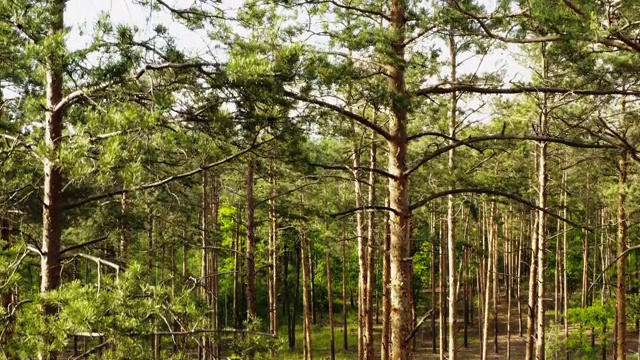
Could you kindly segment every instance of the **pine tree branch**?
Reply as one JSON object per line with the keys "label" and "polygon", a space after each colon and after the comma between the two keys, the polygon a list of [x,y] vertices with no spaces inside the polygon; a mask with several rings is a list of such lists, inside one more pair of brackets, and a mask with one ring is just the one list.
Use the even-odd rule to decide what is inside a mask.
{"label": "pine tree branch", "polygon": [[387,140],[391,140],[392,136],[388,132],[378,125],[370,121],[365,117],[358,115],[339,106],[314,98],[308,96],[285,90],[284,94],[289,97],[300,101],[316,105],[333,111],[350,119],[352,119],[375,132]]}
{"label": "pine tree branch", "polygon": [[626,250],[621,253],[611,262],[608,265],[605,269],[601,271],[595,279],[590,286],[587,291],[587,296],[592,290],[595,285],[599,280],[612,266],[616,264],[619,259],[626,256],[631,252],[636,250],[640,250],[640,245],[636,245],[626,249]]}
{"label": "pine tree branch", "polygon": [[583,143],[560,138],[552,137],[529,136],[523,135],[515,135],[498,134],[494,135],[471,137],[443,147],[425,156],[421,159],[413,166],[406,171],[404,175],[409,176],[427,162],[458,147],[480,142],[498,140],[521,140],[538,141],[561,144],[572,147],[580,148],[603,149],[614,149],[618,147],[612,145]]}
{"label": "pine tree branch", "polygon": [[502,190],[491,188],[462,188],[460,189],[450,189],[435,193],[411,205],[410,206],[410,210],[414,210],[436,199],[450,195],[463,194],[467,193],[491,195],[503,197],[516,201],[537,210],[542,211],[548,215],[565,222],[577,228],[589,231],[592,231],[592,229],[574,222],[546,209],[541,207],[522,197],[516,194]]}
{"label": "pine tree branch", "polygon": [[60,253],[61,255],[67,252],[81,248],[87,246],[106,240],[108,237],[108,235],[106,235],[101,237],[79,244],[73,245],[61,250]]}
{"label": "pine tree branch", "polygon": [[137,191],[144,191],[168,184],[169,183],[181,179],[190,177],[201,172],[227,163],[241,156],[272,140],[270,139],[257,144],[254,144],[249,147],[235,153],[216,162],[205,164],[196,169],[191,170],[180,174],[170,176],[158,181],[145,184],[129,188],[120,189],[92,196],[67,204],[62,209],[66,210],[78,207],[91,202],[97,201],[121,194]]}
{"label": "pine tree branch", "polygon": [[552,87],[536,86],[531,85],[509,88],[504,88],[486,87],[469,84],[455,84],[455,83],[443,88],[439,85],[420,89],[413,93],[414,95],[423,96],[438,94],[449,94],[455,92],[465,92],[481,94],[528,94],[532,93],[549,94],[563,94],[586,95],[595,96],[618,95],[623,95],[640,96],[640,91],[613,89],[576,89]]}
{"label": "pine tree branch", "polygon": [[387,178],[397,179],[397,177],[381,169],[375,168],[365,167],[359,166],[361,167],[352,167],[345,165],[331,165],[315,163],[311,163],[310,166],[318,167],[329,170],[339,170],[352,172],[355,170],[362,170],[368,172],[373,172],[377,174],[381,175]]}
{"label": "pine tree branch", "polygon": [[201,68],[210,64],[202,62],[192,63],[182,63],[164,62],[166,63],[147,64],[138,69],[131,77],[113,81],[108,81],[98,85],[74,91],[66,96],[52,109],[47,109],[50,111],[57,112],[65,110],[68,107],[74,104],[83,98],[88,98],[95,93],[107,90],[109,88],[115,85],[126,81],[127,80],[138,80],[146,73],[150,71],[169,69],[180,69]]}

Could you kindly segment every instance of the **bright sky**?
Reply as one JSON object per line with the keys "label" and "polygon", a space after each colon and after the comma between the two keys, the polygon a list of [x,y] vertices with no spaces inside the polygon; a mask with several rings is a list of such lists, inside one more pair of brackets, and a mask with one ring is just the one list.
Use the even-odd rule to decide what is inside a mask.
{"label": "bright sky", "polygon": [[[174,21],[168,13],[152,12],[150,8],[132,4],[132,0],[70,0],[67,4],[67,10],[65,16],[65,24],[73,28],[68,40],[69,49],[76,49],[84,47],[90,39],[89,35],[100,13],[107,12],[113,22],[135,26],[139,28],[142,32],[141,36],[151,34],[156,24],[163,24],[177,41],[183,50],[188,50],[203,55],[209,52],[208,41],[205,33],[191,31],[177,21]],[[477,55],[465,54],[459,56],[460,63],[459,74],[479,73],[500,71],[505,73],[505,83],[529,80],[532,71],[516,61],[508,54],[515,50],[512,48],[507,51],[500,48],[483,57]],[[222,0],[218,6],[233,13],[242,5],[243,0]],[[178,8],[185,8],[193,4],[194,0],[165,0],[169,5]],[[483,0],[488,9],[494,9],[495,0]],[[430,84],[435,84],[440,81],[436,78],[426,80]],[[444,67],[441,76],[445,76],[450,71]],[[84,28],[85,36],[79,36],[80,28]],[[466,105],[474,108],[473,101]],[[449,54],[444,48],[442,54]]]}

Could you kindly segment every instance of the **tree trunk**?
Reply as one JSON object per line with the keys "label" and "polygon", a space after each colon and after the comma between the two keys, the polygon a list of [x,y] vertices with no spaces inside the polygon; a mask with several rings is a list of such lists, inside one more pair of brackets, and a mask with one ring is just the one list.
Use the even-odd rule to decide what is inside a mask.
{"label": "tree trunk", "polygon": [[537,237],[537,213],[533,217],[533,223],[531,228],[532,246],[529,271],[529,285],[527,309],[527,323],[526,346],[525,360],[532,360],[534,356],[535,331],[536,327],[536,311],[537,301],[536,297],[537,287],[536,288],[537,270],[538,244]]}
{"label": "tree trunk", "polygon": [[[489,318],[489,307],[491,295],[491,285],[492,279],[491,272],[493,268],[493,258],[492,253],[494,250],[491,232],[492,232],[491,222],[489,222],[486,230],[489,231],[487,242],[488,246],[487,247],[488,258],[485,277],[485,290],[483,310],[484,311],[482,332],[482,342],[481,359],[486,360],[488,352],[488,340]],[[486,208],[483,213],[486,221],[491,221],[486,219],[488,217],[492,216],[487,214]],[[490,213],[491,215],[493,211],[494,204],[492,201],[492,209]]]}
{"label": "tree trunk", "polygon": [[342,252],[342,293],[343,315],[343,347],[346,352],[348,349],[348,335],[347,312],[347,288],[346,281],[347,283],[346,270],[346,237],[343,233]]}
{"label": "tree trunk", "polygon": [[498,243],[497,236],[498,238],[497,225],[495,219],[497,211],[497,206],[494,201],[492,201],[491,212],[490,240],[491,244],[490,246],[492,250],[489,255],[493,257],[491,270],[492,280],[492,301],[493,309],[494,331],[494,352],[498,355],[498,334],[499,330],[498,325],[498,307],[497,309],[498,293]]}
{"label": "tree trunk", "polygon": [[522,337],[523,335],[523,324],[521,304],[521,287],[522,265],[522,249],[524,242],[524,228],[525,220],[524,213],[522,213],[520,219],[520,230],[517,247],[517,252],[516,271],[517,275],[516,284],[517,304],[518,310],[518,320],[519,336]]}
{"label": "tree trunk", "polygon": [[442,222],[440,225],[441,230],[439,235],[438,244],[439,249],[438,254],[438,299],[439,308],[438,312],[439,320],[438,326],[439,334],[439,340],[438,347],[440,359],[444,359],[446,354],[445,325],[445,299],[446,301],[444,286],[445,286],[444,279],[444,251],[443,238],[445,233],[444,224]]}
{"label": "tree trunk", "polygon": [[[615,345],[616,360],[626,360],[626,338],[627,334],[626,329],[626,286],[625,282],[626,270],[626,256],[619,256],[616,262],[616,314],[615,318],[616,322],[616,327],[617,341]],[[623,254],[627,247],[627,226],[626,203],[627,171],[628,162],[627,157],[627,153],[623,152],[620,157],[618,167],[619,172],[618,205],[618,232],[617,251],[619,255]]]}
{"label": "tree trunk", "polygon": [[[216,331],[220,329],[219,322],[220,320],[218,298],[219,298],[218,255],[216,248],[218,245],[218,229],[219,200],[220,192],[219,179],[217,175],[213,173],[211,181],[211,227],[212,229],[211,242],[214,248],[212,249],[210,258],[211,258],[210,270],[211,276],[211,288],[210,299],[212,314],[212,329]],[[213,345],[212,354],[211,354],[213,358],[219,358],[220,350],[218,342]]]}
{"label": "tree trunk", "polygon": [[[537,240],[538,244],[537,259],[537,297],[536,360],[544,360],[545,354],[545,308],[544,304],[545,288],[546,252],[546,213],[541,209],[546,209],[547,163],[548,142],[538,142],[539,153],[538,166],[538,213]],[[543,93],[539,128],[541,136],[547,136],[548,132],[548,95]],[[542,43],[542,66],[543,78],[546,79],[548,75],[548,65],[546,55],[546,45]]]}
{"label": "tree trunk", "polygon": [[391,360],[407,360],[412,359],[412,353],[406,350],[405,340],[411,334],[411,321],[412,295],[410,291],[410,284],[412,276],[408,260],[410,256],[409,225],[410,211],[408,201],[408,181],[406,173],[407,133],[407,112],[405,103],[407,96],[405,85],[404,67],[406,8],[406,2],[402,0],[392,0],[390,6],[390,26],[391,46],[396,60],[391,64],[387,65],[388,89],[390,94],[390,115],[388,129],[389,134],[388,145],[389,150],[388,171],[393,177],[389,179],[390,208],[394,210],[390,214],[391,231],[390,248],[391,278],[391,345]]}
{"label": "tree trunk", "polygon": [[[568,322],[568,292],[567,269],[567,223],[563,221],[563,280],[563,305],[564,325],[564,329],[565,339],[567,339],[569,335]],[[566,186],[563,186],[563,217],[568,220],[567,201],[567,192],[566,188],[567,178],[567,172],[565,169],[563,172],[563,182]],[[566,353],[566,359],[569,360],[569,352],[567,346]],[[565,159],[565,165],[567,162],[565,157]]]}
{"label": "tree trunk", "polygon": [[276,336],[278,331],[277,320],[277,235],[277,216],[275,200],[277,186],[273,159],[270,160],[269,179],[270,188],[269,209],[269,219],[270,219],[268,252],[269,262],[268,288],[269,308],[269,330],[271,335]]}
{"label": "tree trunk", "polygon": [[[390,352],[390,314],[391,310],[390,295],[390,259],[389,255],[390,239],[390,225],[388,215],[385,215],[385,236],[383,253],[382,278],[382,287],[383,309],[381,337],[381,360],[389,360],[391,355]],[[389,200],[388,197],[385,202],[385,206],[388,206]]]}
{"label": "tree trunk", "polygon": [[313,350],[311,336],[311,315],[310,311],[309,284],[310,279],[309,274],[309,266],[306,262],[308,247],[305,230],[303,229],[300,234],[301,248],[302,273],[303,281],[302,279],[303,289],[303,320],[304,330],[303,328],[304,336],[304,360],[313,360]]}
{"label": "tree trunk", "polygon": [[510,220],[511,212],[510,210],[504,224],[505,230],[505,234],[508,234],[505,239],[507,252],[505,253],[507,266],[506,267],[505,280],[507,299],[507,327],[506,331],[507,335],[506,356],[506,360],[510,360],[511,356],[511,323],[512,301],[512,266],[513,252],[512,235],[510,231],[511,222]]}
{"label": "tree trunk", "polygon": [[[374,238],[375,234],[375,212],[372,211],[368,213],[367,222],[366,255],[366,278],[364,295],[366,307],[364,313],[366,322],[365,333],[365,343],[366,359],[374,359],[374,340],[373,317],[373,299],[375,252],[376,243]],[[368,204],[375,207],[376,199],[376,179],[374,171],[369,171],[369,185]],[[372,135],[370,150],[370,162],[369,167],[374,170],[377,164],[377,149],[375,135]],[[375,113],[374,115],[374,124],[375,122]]]}
{"label": "tree trunk", "polygon": [[335,360],[335,342],[334,325],[333,302],[332,275],[331,277],[331,247],[328,242],[326,252],[326,272],[327,281],[329,322],[330,338],[330,360]]}
{"label": "tree trunk", "polygon": [[432,353],[435,354],[437,350],[436,341],[436,318],[435,314],[437,313],[436,290],[436,269],[435,271],[436,263],[435,259],[436,257],[436,244],[438,240],[436,233],[437,225],[435,210],[431,212],[431,262],[430,276],[431,288],[431,299],[432,305],[431,326],[432,348]]}
{"label": "tree trunk", "polygon": [[315,265],[317,262],[317,256],[313,250],[314,248],[312,240],[309,240],[309,260],[310,282],[310,288],[311,312],[312,324],[315,325],[317,324],[316,310],[317,308],[316,300],[315,277],[316,266]]}
{"label": "tree trunk", "polygon": [[[209,289],[208,252],[209,243],[208,238],[209,206],[207,186],[208,182],[207,170],[202,172],[201,197],[201,267],[200,271],[201,283],[201,293],[203,298],[209,303]],[[201,346],[199,350],[199,358],[209,358],[209,338],[206,334],[202,334],[200,342]],[[204,326],[209,326],[205,321]]]}
{"label": "tree trunk", "polygon": [[[60,261],[61,235],[63,224],[62,210],[63,204],[61,168],[56,164],[61,145],[63,124],[63,110],[53,110],[63,98],[63,67],[62,60],[55,52],[60,51],[59,47],[51,45],[51,54],[46,55],[45,64],[46,90],[45,137],[46,155],[43,159],[44,185],[43,190],[43,233],[41,252],[41,276],[40,291],[44,294],[52,290],[57,289],[60,284]],[[49,12],[51,16],[49,24],[49,36],[61,36],[64,29],[64,14],[66,0],[54,0],[50,2]],[[45,305],[42,310],[46,317],[57,313],[57,308],[53,305]],[[58,355],[54,352],[38,354],[40,359],[56,359]]]}
{"label": "tree trunk", "polygon": [[[456,307],[456,275],[455,258],[456,252],[455,223],[455,204],[453,195],[448,195],[447,220],[447,238],[448,270],[448,281],[449,285],[448,294],[448,360],[456,360],[456,329],[455,325]],[[451,95],[450,121],[449,128],[449,135],[451,139],[456,139],[457,116],[457,94],[454,90]],[[451,80],[454,84],[457,80],[457,65],[456,54],[457,50],[454,36],[450,33],[449,38],[449,48],[451,60]],[[450,176],[454,179],[455,165],[455,148],[449,151],[448,167]],[[455,182],[450,185],[455,189]],[[455,142],[450,139],[450,145]]]}
{"label": "tree trunk", "polygon": [[241,248],[240,244],[241,214],[241,210],[239,205],[236,210],[236,218],[235,223],[236,227],[234,239],[234,261],[233,300],[232,310],[233,316],[233,325],[235,329],[240,329],[240,318],[239,311],[240,293],[241,289],[240,284],[240,273],[241,269],[240,264],[240,252]]}
{"label": "tree trunk", "polygon": [[[360,210],[356,214],[356,228],[357,244],[358,266],[358,312],[358,359],[366,359],[366,343],[367,345],[366,320],[367,301],[365,293],[367,281],[366,277],[368,273],[367,268],[367,243],[364,232],[364,212]],[[353,149],[353,165],[354,191],[356,208],[363,209],[364,206],[360,175],[361,161],[360,146],[359,142],[354,142]],[[356,133],[355,125],[352,120],[351,125],[352,133]]]}
{"label": "tree trunk", "polygon": [[247,229],[246,252],[245,258],[246,266],[246,276],[247,286],[246,290],[247,312],[247,317],[248,323],[253,323],[256,319],[255,278],[255,260],[254,256],[255,252],[255,236],[254,197],[253,193],[254,181],[254,175],[255,159],[251,156],[248,161],[246,173],[246,186],[247,208]]}
{"label": "tree trunk", "polygon": [[202,248],[201,253],[201,266],[200,273],[202,285],[201,291],[203,297],[207,298],[208,281],[207,260],[209,243],[208,240],[208,221],[209,217],[208,208],[208,196],[207,185],[208,179],[206,170],[202,172],[201,205],[201,244]]}

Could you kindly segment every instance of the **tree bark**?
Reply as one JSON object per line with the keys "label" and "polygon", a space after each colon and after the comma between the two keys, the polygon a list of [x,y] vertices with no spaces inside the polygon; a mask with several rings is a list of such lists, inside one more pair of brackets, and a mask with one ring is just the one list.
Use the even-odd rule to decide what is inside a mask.
{"label": "tree bark", "polygon": [[[447,238],[448,270],[448,281],[449,285],[448,294],[448,360],[456,360],[456,329],[455,325],[456,307],[456,266],[455,257],[456,253],[455,212],[455,204],[453,195],[448,195],[447,220]],[[455,91],[451,93],[450,104],[450,112],[449,135],[451,139],[456,139],[457,116],[457,94]],[[457,51],[455,37],[451,34],[449,36],[449,48],[451,60],[451,80],[454,84],[457,80]],[[455,165],[455,149],[449,150],[448,168],[450,176],[454,179]],[[455,181],[451,186],[455,189]],[[450,145],[455,142],[450,139]]]}
{"label": "tree bark", "polygon": [[334,325],[333,302],[333,290],[332,286],[331,263],[331,247],[328,242],[326,252],[326,261],[327,281],[329,322],[330,338],[330,360],[335,360],[335,342]]}
{"label": "tree bark", "polygon": [[[544,360],[545,354],[545,308],[544,304],[545,288],[546,252],[546,213],[541,209],[546,209],[547,165],[547,159],[548,143],[541,140],[538,144],[539,153],[538,166],[538,213],[537,240],[538,244],[537,261],[537,297],[536,360]],[[542,136],[548,136],[548,95],[543,93],[539,128]],[[542,65],[543,79],[548,78],[548,64],[546,56],[546,45],[542,43]]]}
{"label": "tree bark", "polygon": [[511,360],[511,324],[512,302],[512,266],[513,252],[511,228],[511,211],[509,211],[504,224],[505,231],[503,232],[507,235],[505,239],[506,243],[506,268],[505,279],[507,303],[507,327],[506,331],[507,335],[506,358],[507,360]]}
{"label": "tree bark", "polygon": [[[211,185],[211,229],[212,227],[211,241],[213,248],[211,252],[211,263],[210,267],[211,279],[211,290],[210,299],[212,314],[212,329],[216,331],[220,329],[220,323],[219,305],[218,301],[219,297],[218,253],[215,247],[219,246],[218,241],[218,223],[220,187],[219,178],[216,174],[212,174]],[[219,344],[217,341],[213,346],[212,353],[212,357],[216,359],[220,357],[220,349]]]}
{"label": "tree bark", "polygon": [[[617,340],[616,345],[616,360],[626,360],[626,338],[627,334],[626,327],[626,285],[625,281],[626,271],[626,256],[620,256],[616,262],[616,325]],[[618,185],[618,235],[617,248],[618,254],[623,254],[627,247],[627,226],[626,203],[627,171],[628,163],[626,150],[620,157],[618,167],[619,172]]]}
{"label": "tree bark", "polygon": [[[390,242],[390,224],[388,215],[385,215],[385,233],[383,253],[382,286],[383,309],[381,337],[381,360],[389,360],[391,355],[390,352],[390,335],[391,330],[390,325],[390,314],[391,310],[390,295],[390,258],[389,254]],[[385,201],[385,206],[388,206],[389,200],[388,197]]]}
{"label": "tree bark", "polygon": [[443,245],[446,227],[445,229],[446,223],[440,222],[440,228],[441,230],[439,235],[438,244],[438,301],[439,307],[438,314],[439,318],[438,329],[438,341],[439,339],[438,347],[440,359],[444,359],[447,350],[445,337],[446,331],[445,324],[446,320],[445,313],[445,303],[446,299],[445,292],[444,273],[445,269],[444,244]]}
{"label": "tree bark", "polygon": [[524,242],[524,228],[525,224],[524,213],[522,213],[520,219],[520,231],[518,239],[517,250],[516,273],[517,273],[516,286],[516,291],[518,314],[518,320],[519,336],[522,337],[523,335],[523,327],[521,303],[521,287],[522,265],[522,249]]}
{"label": "tree bark", "polygon": [[241,208],[238,206],[236,210],[236,215],[235,224],[236,226],[234,238],[234,272],[233,289],[233,303],[232,307],[233,319],[233,325],[235,329],[240,329],[240,317],[239,312],[240,293],[241,289],[239,280],[241,268],[240,263],[240,252],[241,248],[240,244],[241,214]]}
{"label": "tree bark", "polygon": [[435,271],[436,263],[435,259],[437,254],[436,249],[436,243],[438,242],[438,238],[436,234],[437,224],[435,209],[431,213],[431,230],[430,234],[431,238],[431,267],[430,271],[431,293],[431,303],[432,307],[431,326],[432,348],[432,353],[435,354],[437,350],[436,339],[437,334],[436,331],[436,318],[435,314],[437,313],[436,288],[436,269]]}
{"label": "tree bark", "polygon": [[491,224],[490,228],[491,234],[490,233],[491,249],[490,256],[492,256],[492,266],[491,271],[492,281],[492,300],[493,310],[494,332],[494,352],[498,355],[498,334],[499,330],[498,325],[498,309],[497,305],[498,297],[498,258],[498,241],[497,224],[495,220],[497,210],[497,206],[494,201],[492,201],[491,212]]}
{"label": "tree bark", "polygon": [[[485,290],[483,310],[484,311],[482,333],[482,342],[481,359],[486,360],[488,352],[488,340],[489,318],[489,308],[492,288],[491,284],[492,280],[491,272],[493,268],[493,262],[494,258],[492,254],[494,250],[493,247],[492,234],[491,236],[492,229],[491,222],[489,222],[486,230],[490,233],[487,237],[487,247],[488,259],[486,267],[485,282]],[[492,217],[484,211],[485,222],[490,221],[486,217]],[[492,209],[490,214],[493,214],[493,208],[495,205],[492,201]]]}
{"label": "tree bark", "polygon": [[406,340],[411,332],[411,323],[412,295],[410,291],[410,284],[412,277],[408,259],[410,258],[409,221],[411,215],[408,202],[408,185],[406,160],[407,146],[407,111],[405,103],[408,96],[405,85],[405,30],[406,19],[405,15],[407,3],[403,0],[391,0],[390,7],[389,33],[391,41],[390,46],[396,60],[386,65],[386,71],[388,78],[388,88],[390,95],[390,113],[388,129],[389,136],[388,143],[389,154],[388,171],[393,177],[389,179],[390,208],[394,210],[390,214],[391,231],[390,248],[391,278],[391,360],[407,360],[412,359],[412,353],[406,350]]}
{"label": "tree bark", "polygon": [[343,235],[342,250],[342,293],[343,315],[343,347],[346,352],[348,349],[348,334],[347,311],[347,288],[346,281],[347,283],[346,270],[346,236]]}
{"label": "tree bark", "polygon": [[254,182],[254,176],[255,160],[251,155],[248,160],[246,175],[247,218],[247,237],[245,261],[246,263],[246,274],[247,286],[246,290],[247,312],[247,317],[248,323],[253,323],[256,319],[255,277],[255,227],[254,204],[254,196],[253,192]]}
{"label": "tree bark", "polygon": [[[563,221],[563,271],[562,269],[563,275],[563,304],[564,330],[565,338],[568,338],[569,334],[568,321],[568,292],[567,269],[567,223]],[[563,217],[568,220],[567,199],[567,191],[566,187],[567,179],[567,172],[565,169],[563,172]],[[569,359],[569,353],[568,348],[565,351],[567,360]],[[565,156],[565,164],[567,162]]]}
{"label": "tree bark", "polygon": [[[61,146],[63,123],[63,110],[54,110],[63,97],[63,68],[62,59],[55,53],[60,49],[52,44],[50,52],[45,58],[46,97],[45,126],[44,133],[45,137],[46,155],[43,159],[44,185],[43,190],[43,226],[41,254],[41,276],[40,291],[44,294],[59,287],[60,283],[60,261],[61,235],[63,224],[62,210],[63,206],[62,183],[61,169],[57,163]],[[50,2],[49,11],[50,16],[49,29],[49,37],[61,36],[64,29],[64,14],[66,0],[55,0]],[[46,317],[57,313],[57,308],[53,305],[45,305],[42,310]],[[54,352],[38,354],[40,359],[56,359],[58,355]]]}
{"label": "tree bark", "polygon": [[304,356],[305,360],[313,360],[313,350],[311,336],[311,321],[309,287],[309,283],[310,279],[309,274],[310,269],[306,259],[307,259],[308,245],[306,239],[306,233],[303,228],[300,233],[301,249],[302,273],[303,281],[302,279],[303,289],[303,305],[304,343]]}
{"label": "tree bark", "polygon": [[[364,294],[366,307],[364,312],[366,321],[365,325],[365,359],[374,359],[374,340],[373,317],[373,299],[375,252],[376,243],[375,240],[375,212],[372,211],[368,213],[367,222],[366,255],[366,277]],[[374,171],[369,171],[369,185],[368,204],[375,207],[376,199],[376,177]],[[377,149],[375,135],[374,133],[371,138],[370,155],[370,168],[375,169],[377,165]],[[376,123],[374,113],[374,124]]]}
{"label": "tree bark", "polygon": [[278,237],[277,228],[277,218],[276,205],[275,201],[277,184],[273,159],[270,160],[269,178],[270,188],[269,211],[270,226],[269,229],[269,250],[268,254],[269,260],[268,299],[269,297],[269,325],[270,335],[277,336],[278,329],[277,320],[277,241]]}

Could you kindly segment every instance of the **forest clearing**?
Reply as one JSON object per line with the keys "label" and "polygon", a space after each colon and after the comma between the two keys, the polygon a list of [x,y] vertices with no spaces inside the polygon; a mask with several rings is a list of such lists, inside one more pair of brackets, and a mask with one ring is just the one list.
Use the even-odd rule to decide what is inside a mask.
{"label": "forest clearing", "polygon": [[0,359],[200,359],[379,359],[384,360],[455,359],[637,359],[640,351],[640,186],[640,0],[0,0]]}

